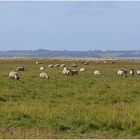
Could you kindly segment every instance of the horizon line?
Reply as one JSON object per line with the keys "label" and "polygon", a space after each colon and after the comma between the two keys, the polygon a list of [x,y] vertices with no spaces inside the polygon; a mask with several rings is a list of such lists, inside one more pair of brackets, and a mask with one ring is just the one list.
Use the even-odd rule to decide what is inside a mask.
{"label": "horizon line", "polygon": [[0,50],[0,52],[14,51],[36,51],[40,50],[49,51],[85,51],[83,52],[92,51],[104,51],[102,52],[109,51],[140,51],[140,48],[139,50],[135,49],[134,50],[130,49],[132,50],[128,49],[126,49],[122,50],[124,49],[120,50],[115,50],[117,49],[111,50],[112,49],[106,50],[108,49],[104,50],[100,49],[90,50],[69,50],[65,49],[61,50],[57,49],[59,50],[51,49],[53,50],[49,49],[10,49],[6,50]]}

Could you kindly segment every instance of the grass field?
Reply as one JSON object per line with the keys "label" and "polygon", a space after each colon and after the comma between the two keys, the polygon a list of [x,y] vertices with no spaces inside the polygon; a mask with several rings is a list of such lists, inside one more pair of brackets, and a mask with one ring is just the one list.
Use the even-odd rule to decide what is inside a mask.
{"label": "grass field", "polygon": [[[44,63],[41,65],[35,65],[35,60],[31,59],[31,60],[14,59],[12,60],[0,60],[0,138],[140,138],[140,76],[130,77],[118,77],[115,72],[120,68],[126,68],[128,69],[133,68],[137,69],[140,68],[140,62],[128,61],[117,61],[115,65],[110,63],[102,64],[98,64],[92,60],[89,65],[85,66],[87,70],[86,72],[82,72],[77,76],[62,76],[62,69],[58,68],[46,68],[44,71],[50,76],[50,80],[43,80],[39,78],[40,69],[39,71],[40,66],[46,66],[52,63],[65,63],[69,65],[73,63],[71,61],[59,60],[40,60]],[[25,65],[25,72],[19,72],[21,78],[18,81],[10,80],[8,76],[9,72],[16,69],[20,65]],[[100,70],[102,74],[100,77],[92,75],[94,70]],[[83,67],[81,63],[78,68]]]}

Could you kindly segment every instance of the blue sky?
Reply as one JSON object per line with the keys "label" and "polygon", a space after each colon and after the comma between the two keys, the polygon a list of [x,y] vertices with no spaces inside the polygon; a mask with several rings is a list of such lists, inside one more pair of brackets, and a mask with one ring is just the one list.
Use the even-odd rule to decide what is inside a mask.
{"label": "blue sky", "polygon": [[140,50],[140,1],[134,2],[133,1],[125,2],[117,1],[119,2],[107,2],[103,1],[97,2],[93,1],[87,2],[78,2],[74,1],[68,2],[51,2],[48,1],[44,2],[0,2],[0,50],[15,50],[13,49],[24,50],[46,49],[53,50]]}

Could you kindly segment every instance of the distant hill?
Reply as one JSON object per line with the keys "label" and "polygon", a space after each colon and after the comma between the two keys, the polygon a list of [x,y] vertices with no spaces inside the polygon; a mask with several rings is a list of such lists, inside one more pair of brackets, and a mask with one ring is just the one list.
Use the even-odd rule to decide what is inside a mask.
{"label": "distant hill", "polygon": [[68,50],[59,51],[39,49],[40,50],[18,50],[4,51],[0,51],[0,55],[1,59],[2,57],[6,58],[21,57],[38,58],[123,58],[128,57],[126,58],[139,57],[140,59],[140,51],[136,50],[124,51],[103,51],[97,50],[91,51],[93,50],[85,51],[66,51]]}

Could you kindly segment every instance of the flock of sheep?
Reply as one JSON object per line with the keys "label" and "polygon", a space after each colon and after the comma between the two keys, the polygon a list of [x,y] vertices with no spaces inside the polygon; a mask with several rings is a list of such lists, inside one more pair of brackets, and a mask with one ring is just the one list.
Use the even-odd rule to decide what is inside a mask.
{"label": "flock of sheep", "polygon": [[[74,75],[78,75],[78,70],[73,69],[66,67],[66,64],[54,64],[56,65],[51,64],[47,66],[49,67],[47,68],[58,67],[63,68],[63,72],[62,70],[63,75],[67,76],[69,75],[73,76]],[[16,71],[11,71],[9,74],[9,78],[15,80],[21,79],[19,77],[18,71],[25,71],[25,70],[24,66],[19,66]],[[117,75],[125,77],[129,76],[128,75],[128,70],[126,69],[120,69],[117,71]],[[48,79],[50,78],[47,73],[43,72],[42,72],[39,74],[40,78],[44,79]],[[135,71],[134,69],[131,69],[129,72],[130,75],[132,76],[136,75],[134,74],[140,75],[140,70]],[[101,72],[97,70],[95,70],[94,73],[94,75],[96,75],[100,76],[101,74]],[[79,69],[79,72],[83,72],[87,70],[86,69],[82,67],[82,68]],[[70,66],[73,67],[78,67],[78,64],[74,63]],[[82,61],[83,65],[87,65],[90,63],[88,62],[83,62]],[[41,72],[42,71],[45,70],[45,67],[40,67]],[[37,66],[39,64],[43,64],[40,62],[36,62]]]}
{"label": "flock of sheep", "polygon": [[[68,75],[74,76],[72,75],[78,75],[78,70],[72,69],[66,67],[66,64],[54,64],[56,65],[51,64],[47,66],[49,67],[47,68],[50,68],[55,67],[53,68],[59,67],[64,69],[62,71],[63,75],[67,76],[65,75],[69,76]],[[25,70],[24,66],[19,66],[16,71],[11,71],[9,74],[9,78],[15,80],[19,80],[20,78],[18,72],[19,71],[25,71]],[[50,78],[47,73],[43,72],[42,72],[39,74],[40,78],[44,79],[48,79]],[[94,75],[101,75],[100,71],[96,71],[98,70],[94,71]],[[82,67],[82,68],[79,69],[79,72],[83,72],[87,70],[86,69]],[[73,63],[71,66],[72,67],[78,67],[78,64]],[[45,70],[45,67],[41,66],[40,68],[40,72],[41,71]],[[88,62],[83,62],[82,61],[83,65],[87,65],[90,63]],[[39,64],[43,64],[40,62],[36,62],[37,66]]]}

